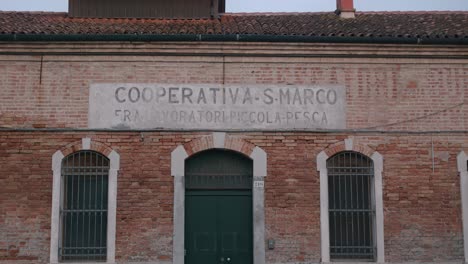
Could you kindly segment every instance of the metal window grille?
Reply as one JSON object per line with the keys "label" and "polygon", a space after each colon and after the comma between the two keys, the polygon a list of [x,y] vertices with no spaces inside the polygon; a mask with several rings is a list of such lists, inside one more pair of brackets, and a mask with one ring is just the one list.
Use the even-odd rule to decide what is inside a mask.
{"label": "metal window grille", "polygon": [[373,261],[376,257],[376,251],[374,229],[374,220],[375,214],[373,180],[374,182],[374,172],[372,160],[365,156],[356,152],[342,152],[330,158],[327,162],[329,197],[329,216],[330,238],[330,258],[337,260],[364,260]]}
{"label": "metal window grille", "polygon": [[59,259],[62,261],[106,261],[107,249],[107,222],[108,188],[109,160],[104,156],[96,152],[90,151],[79,151],[68,156],[62,161],[61,190],[61,201],[60,212],[61,224],[60,228]]}
{"label": "metal window grille", "polygon": [[191,190],[204,189],[206,190],[213,189],[219,190],[226,189],[247,190],[252,189],[253,181],[253,164],[252,160],[242,155],[232,151],[220,150],[208,150],[189,158],[186,163],[186,170],[185,183],[186,189],[193,189]]}

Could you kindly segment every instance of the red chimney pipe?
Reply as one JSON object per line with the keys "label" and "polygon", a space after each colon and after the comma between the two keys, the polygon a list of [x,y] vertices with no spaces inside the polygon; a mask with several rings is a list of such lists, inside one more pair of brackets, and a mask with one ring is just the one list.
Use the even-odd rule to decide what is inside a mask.
{"label": "red chimney pipe", "polygon": [[341,11],[354,11],[354,9],[353,0],[337,0],[337,9]]}
{"label": "red chimney pipe", "polygon": [[353,2],[353,0],[337,0],[337,9],[336,13],[340,15],[340,17],[345,18],[354,18],[355,16],[355,10]]}

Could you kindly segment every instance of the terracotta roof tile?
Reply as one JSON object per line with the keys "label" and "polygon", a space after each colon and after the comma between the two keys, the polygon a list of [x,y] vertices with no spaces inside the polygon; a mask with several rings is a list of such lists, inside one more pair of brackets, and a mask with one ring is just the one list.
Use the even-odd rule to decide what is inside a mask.
{"label": "terracotta roof tile", "polygon": [[356,12],[356,19],[342,19],[333,13],[226,13],[219,19],[112,19],[86,18],[71,18],[65,13],[33,12],[0,12],[0,35],[22,34],[65,35],[83,34],[92,35],[137,34],[142,35],[167,35],[194,34],[229,35],[233,34],[283,36],[317,36],[340,37],[373,37],[448,39],[468,39],[468,12]]}

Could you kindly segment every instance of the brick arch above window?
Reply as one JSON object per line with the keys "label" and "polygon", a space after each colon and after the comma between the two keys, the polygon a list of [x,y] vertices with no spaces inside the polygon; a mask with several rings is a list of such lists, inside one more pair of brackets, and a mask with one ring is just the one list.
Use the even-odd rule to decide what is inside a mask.
{"label": "brick arch above window", "polygon": [[102,154],[108,157],[114,150],[109,146],[104,143],[94,140],[90,138],[83,138],[82,140],[73,142],[73,143],[68,144],[59,150],[64,156],[68,156],[70,154],[83,150],[91,150]]}
{"label": "brick arch above window", "polygon": [[343,141],[336,143],[321,151],[317,157],[317,169],[320,174],[320,190],[321,222],[321,250],[322,262],[330,262],[330,240],[329,236],[330,232],[329,225],[328,185],[328,181],[327,160],[336,154],[347,151],[354,151],[369,157],[374,162],[374,180],[376,221],[376,237],[377,255],[376,262],[381,263],[385,262],[384,258],[385,254],[384,249],[384,245],[383,196],[382,180],[383,164],[383,156],[379,153],[368,146],[356,143],[353,138],[348,138]]}
{"label": "brick arch above window", "polygon": [[108,202],[107,242],[107,261],[104,263],[115,263],[115,246],[116,224],[116,211],[117,189],[117,181],[118,171],[120,168],[120,155],[109,146],[101,142],[95,141],[90,138],[84,138],[80,141],[74,142],[65,146],[53,154],[52,159],[53,182],[52,189],[51,232],[50,257],[50,263],[53,264],[58,263],[59,232],[60,216],[60,200],[61,184],[62,160],[70,154],[84,150],[91,150],[99,153],[109,158]]}
{"label": "brick arch above window", "polygon": [[377,152],[376,151],[368,146],[362,144],[356,143],[354,139],[353,138],[349,138],[342,141],[338,142],[330,146],[322,151],[323,152],[329,157],[331,157],[336,154],[340,152],[347,151],[354,151],[362,154],[368,157],[372,157],[372,155]]}

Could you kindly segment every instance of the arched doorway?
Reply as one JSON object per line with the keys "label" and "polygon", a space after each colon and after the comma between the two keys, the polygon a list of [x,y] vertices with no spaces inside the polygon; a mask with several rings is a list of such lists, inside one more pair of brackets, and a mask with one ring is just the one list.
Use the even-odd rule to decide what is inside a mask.
{"label": "arched doorway", "polygon": [[253,264],[253,221],[252,198],[253,174],[253,163],[252,159],[234,151],[217,149],[211,149],[199,153],[187,159],[185,165],[185,264],[218,264],[222,263],[231,264]]}

